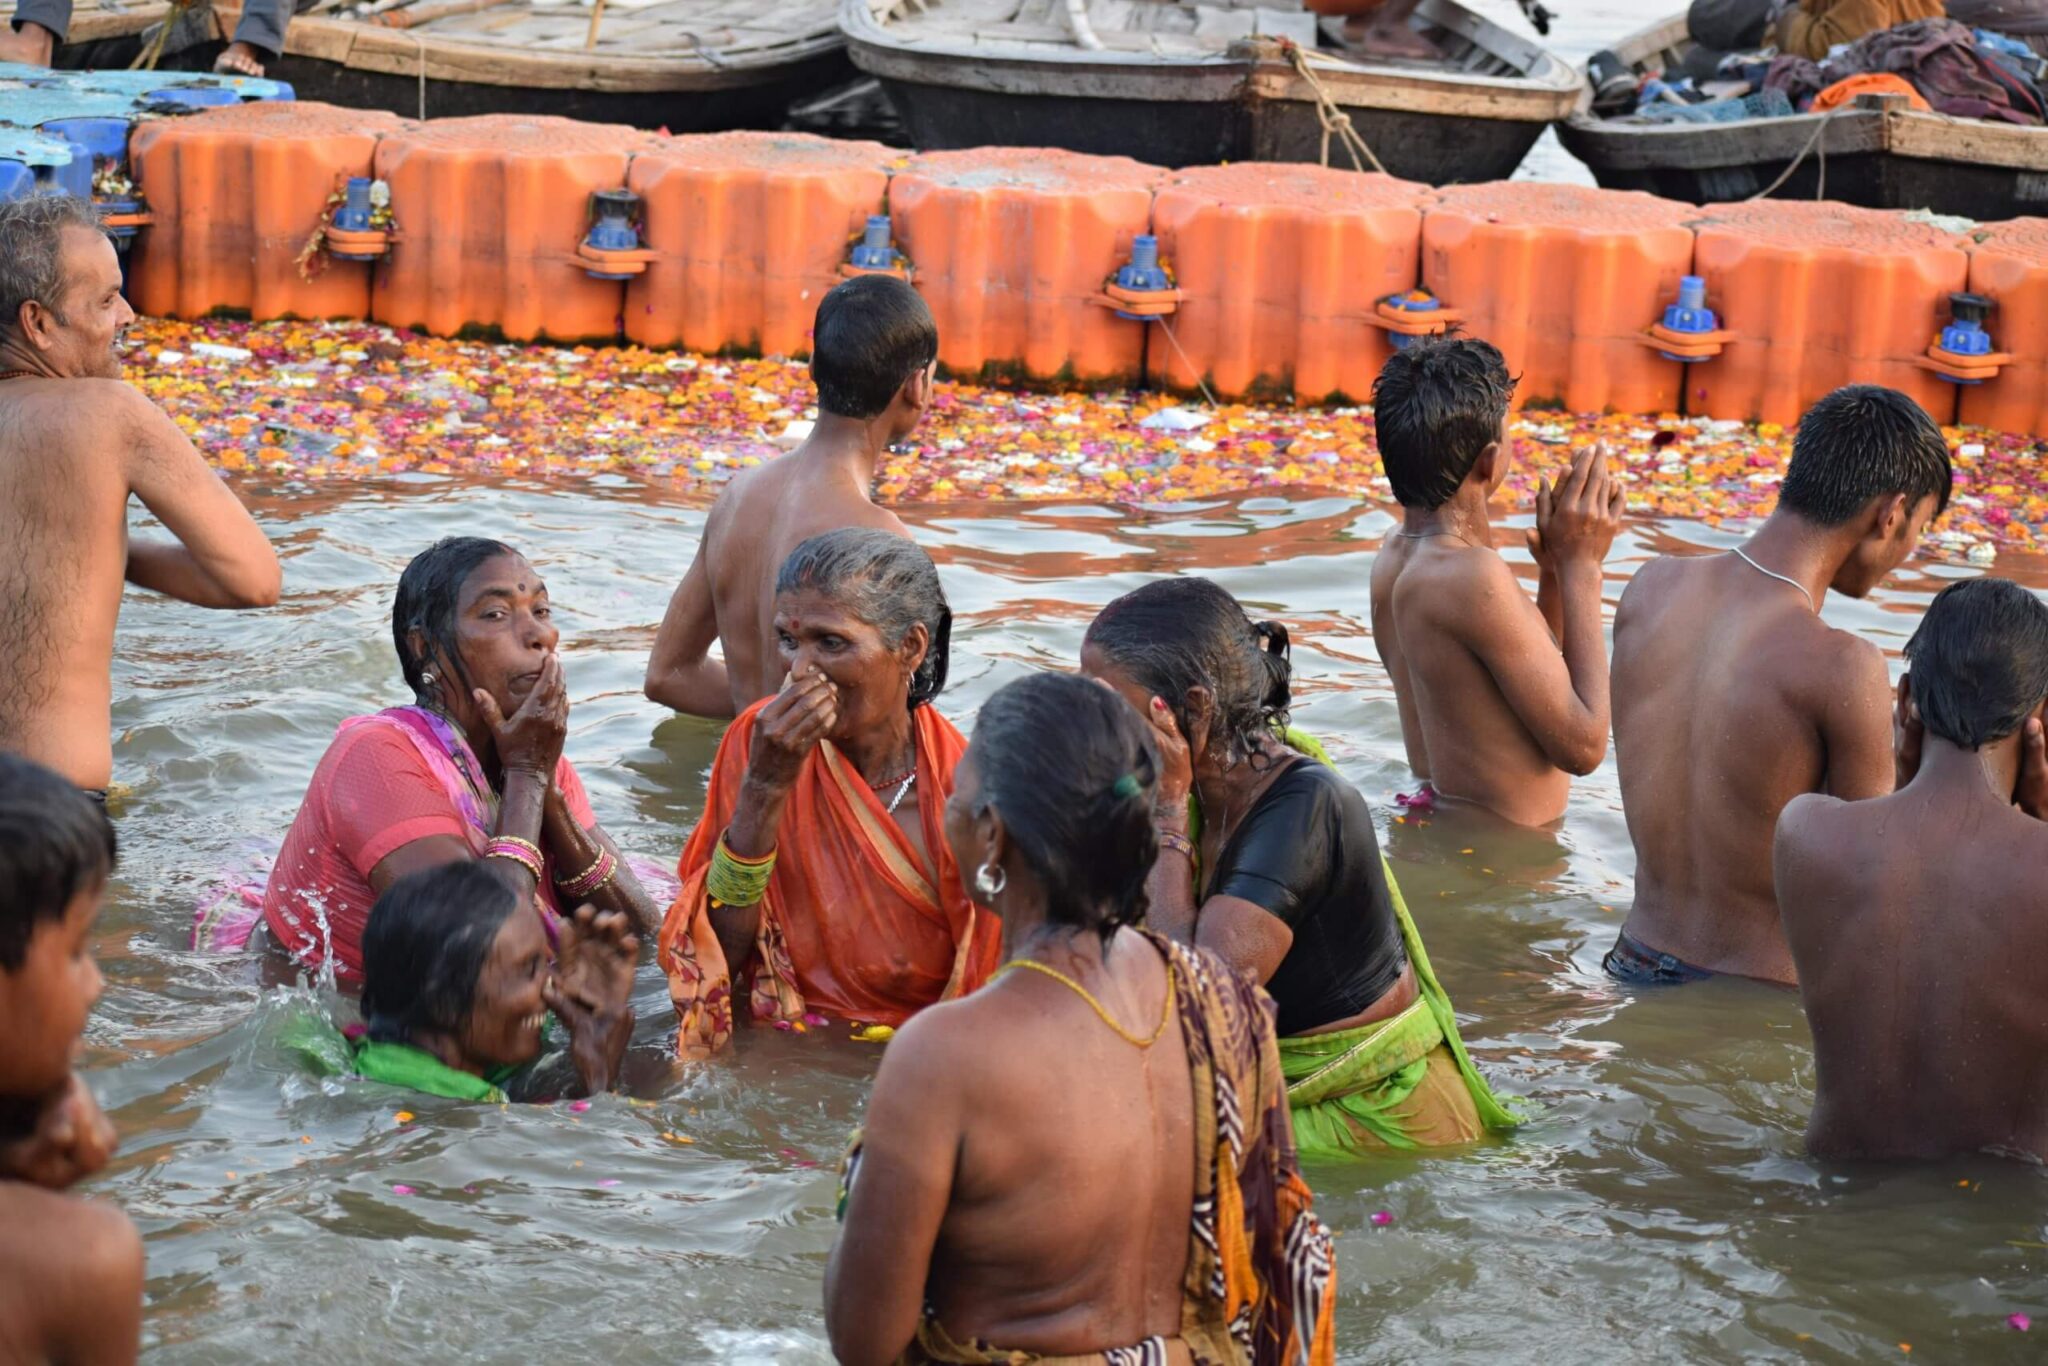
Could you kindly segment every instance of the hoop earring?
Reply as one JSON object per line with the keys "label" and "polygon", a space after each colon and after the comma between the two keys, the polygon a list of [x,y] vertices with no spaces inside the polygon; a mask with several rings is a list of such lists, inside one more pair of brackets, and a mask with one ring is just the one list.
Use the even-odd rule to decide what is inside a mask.
{"label": "hoop earring", "polygon": [[437,681],[437,676],[433,669],[430,668],[423,671],[421,677],[422,684],[428,687],[432,687]]}
{"label": "hoop earring", "polygon": [[989,904],[1007,887],[1007,871],[991,860],[985,862],[975,873],[973,887],[974,892],[984,905]]}

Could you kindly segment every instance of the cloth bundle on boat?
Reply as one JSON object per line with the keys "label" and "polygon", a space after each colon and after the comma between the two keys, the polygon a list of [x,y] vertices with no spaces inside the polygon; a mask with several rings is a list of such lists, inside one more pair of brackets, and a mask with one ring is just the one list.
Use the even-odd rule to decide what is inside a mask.
{"label": "cloth bundle on boat", "polygon": [[1943,0],[1801,0],[1781,12],[1774,28],[1776,44],[1781,52],[1819,62],[1836,47],[1857,42],[1867,36],[1916,21],[1946,17]]}
{"label": "cloth bundle on boat", "polygon": [[1896,74],[1914,87],[1936,112],[1961,118],[1996,120],[2022,126],[2037,126],[2048,120],[2048,102],[2029,77],[1979,43],[1972,30],[1951,18],[1918,20],[1866,36],[1821,63],[1787,52],[1773,61],[1764,87],[1784,92],[1797,106],[1806,107],[1827,88],[1849,77],[1866,74]]}

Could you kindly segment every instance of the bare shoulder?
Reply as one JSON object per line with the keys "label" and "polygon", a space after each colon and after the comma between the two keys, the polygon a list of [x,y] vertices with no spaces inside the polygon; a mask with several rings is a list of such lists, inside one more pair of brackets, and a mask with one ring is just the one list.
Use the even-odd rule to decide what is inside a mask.
{"label": "bare shoulder", "polygon": [[111,1203],[50,1191],[20,1183],[0,1182],[0,1271],[18,1284],[38,1285],[43,1293],[73,1301],[85,1296],[140,1294],[143,1257],[141,1238],[128,1215]]}
{"label": "bare shoulder", "polygon": [[1681,584],[1690,557],[1658,556],[1641,565],[1631,575],[1618,603],[1617,616],[1655,609]]}
{"label": "bare shoulder", "polygon": [[950,1095],[970,1106],[985,1077],[1002,1071],[1005,1064],[987,1050],[987,1040],[998,1036],[1011,1040],[1010,1053],[1017,1047],[1017,1022],[1003,1001],[986,991],[926,1008],[898,1029],[889,1042],[883,1061],[884,1073],[894,1085],[914,1087],[927,1104],[940,1095]]}
{"label": "bare shoulder", "polygon": [[1793,798],[1781,812],[1776,829],[1775,844],[1781,853],[1801,853],[1817,839],[1823,838],[1834,817],[1850,805],[1841,799],[1821,793],[1807,793]]}

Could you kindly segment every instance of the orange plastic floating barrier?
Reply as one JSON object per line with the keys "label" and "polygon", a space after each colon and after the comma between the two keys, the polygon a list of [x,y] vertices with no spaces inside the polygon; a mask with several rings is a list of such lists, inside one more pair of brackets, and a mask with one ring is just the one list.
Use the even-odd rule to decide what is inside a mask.
{"label": "orange plastic floating barrier", "polygon": [[627,185],[644,200],[646,244],[655,255],[646,273],[626,286],[625,334],[630,341],[651,346],[680,346],[706,355],[733,351],[770,355],[808,354],[811,325],[820,297],[840,280],[850,241],[884,205],[890,166],[903,155],[878,143],[833,140],[804,134],[739,132],[663,139],[633,160]]}
{"label": "orange plastic floating barrier", "polygon": [[1762,201],[1712,210],[1697,221],[1696,272],[1706,280],[1709,301],[1736,338],[1718,358],[1689,368],[1686,412],[1712,418],[1794,423],[1812,403],[1844,384],[1863,382],[1890,386],[1914,396],[1939,423],[1955,419],[1956,388],[1919,364],[1947,312],[1948,295],[1966,289],[1970,266],[1963,239],[1896,214],[1830,203]]}
{"label": "orange plastic floating barrier", "polygon": [[1391,348],[1386,331],[1366,323],[1382,298],[1412,288],[1418,278],[1424,202],[1433,194],[1428,187],[1383,176],[1309,166],[1248,163],[1195,169],[1174,175],[1158,193],[1153,209],[1154,230],[1184,297],[1167,324],[1174,335],[1150,337],[1146,368],[1153,382],[1185,391],[1204,380],[1219,397],[1364,401]]}
{"label": "orange plastic floating barrier", "polygon": [[597,191],[625,188],[631,155],[653,144],[653,136],[623,126],[584,123],[556,117],[491,115],[434,121],[388,136],[378,145],[375,174],[389,183],[398,237],[389,256],[377,269],[371,316],[377,321],[450,337],[478,329],[516,341],[614,339],[620,334],[624,292],[620,282],[593,279],[577,249],[592,223],[591,197]]}
{"label": "orange plastic floating barrier", "polygon": [[1987,323],[2000,351],[2013,353],[2017,358],[1989,382],[1961,388],[1960,421],[2003,431],[2048,435],[2048,219],[2024,218],[1987,226],[1979,231],[1970,264],[1970,291],[1991,298],[1996,306]]}
{"label": "orange plastic floating barrier", "polygon": [[1517,182],[1447,188],[1429,209],[1422,228],[1422,282],[1444,303],[1465,313],[1464,331],[1499,346],[1511,372],[1521,376],[1516,405],[1588,413],[1618,411],[1657,413],[1677,411],[1684,367],[1642,344],[1644,331],[1677,295],[1680,279],[1691,269],[1695,238],[1687,224],[1698,209],[1636,192],[1609,192],[1574,186]]}
{"label": "orange plastic floating barrier", "polygon": [[992,148],[920,155],[890,183],[889,199],[896,234],[939,326],[942,366],[960,378],[1090,384],[1135,384],[1143,377],[1147,324],[1120,318],[1102,302],[1105,283],[1129,257],[1133,239],[1149,229],[1153,188],[1166,172],[1126,158],[1090,156],[1054,150]]}
{"label": "orange plastic floating barrier", "polygon": [[408,126],[390,113],[340,108],[319,103],[259,102],[213,108],[186,118],[144,121],[131,139],[131,165],[156,219],[138,238],[130,261],[129,290],[137,310],[153,316],[199,318],[220,311],[246,312],[257,321],[285,318],[364,318],[370,313],[371,271],[365,265],[336,262],[308,282],[296,262],[319,223],[328,199],[343,178],[370,176],[377,139]]}

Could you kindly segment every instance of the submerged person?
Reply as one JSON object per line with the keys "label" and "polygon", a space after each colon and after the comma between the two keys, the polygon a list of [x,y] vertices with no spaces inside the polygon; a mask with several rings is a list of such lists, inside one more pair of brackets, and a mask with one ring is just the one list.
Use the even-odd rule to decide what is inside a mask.
{"label": "submerged person", "polygon": [[1820,400],[1801,422],[1775,511],[1745,544],[1725,554],[1659,558],[1638,570],[1622,597],[1614,625],[1615,736],[1624,812],[1637,858],[1635,902],[1605,963],[1608,973],[1631,986],[1671,985],[1727,973],[1787,985],[1797,980],[1771,877],[1773,832],[1785,806],[1800,794],[1823,793],[1852,802],[1892,791],[1891,688],[1884,660],[1874,644],[1825,624],[1819,611],[1828,590],[1863,598],[1912,553],[1925,526],[1946,507],[1951,488],[1950,452],[1939,428],[1911,397],[1874,386],[1851,386]]}
{"label": "submerged person", "polygon": [[1838,1158],[1931,1158],[1988,1148],[2048,1161],[2048,1099],[2037,1070],[2048,1051],[2048,921],[2042,917],[2041,872],[2048,858],[2048,758],[2042,719],[2048,708],[2048,605],[2009,580],[1979,579],[1952,585],[1936,598],[1905,652],[1910,669],[1898,688],[1897,765],[1900,787],[1894,795],[1856,803],[1811,794],[1792,801],[1779,821],[1775,854],[1777,896],[1814,1039],[1817,1091],[1807,1144],[1815,1155]]}
{"label": "submerged person", "polygon": [[1158,850],[1152,827],[1157,757],[1143,723],[1109,692],[1069,676],[1037,675],[1004,687],[985,703],[946,812],[945,835],[960,866],[974,868],[976,895],[1000,917],[1005,974],[994,986],[921,1014],[892,1040],[875,1081],[865,1128],[846,1161],[840,1235],[827,1270],[825,1297],[833,1353],[848,1366],[896,1363],[1332,1363],[1335,1251],[1298,1169],[1276,1052],[1271,1001],[1209,954],[1144,930],[1147,877]]}
{"label": "submerged person", "polygon": [[1374,560],[1371,582],[1372,632],[1394,686],[1409,763],[1427,795],[1477,804],[1516,824],[1542,827],[1565,813],[1572,777],[1593,773],[1607,753],[1610,708],[1602,606],[1602,563],[1619,529],[1622,489],[1607,473],[1604,450],[1581,451],[1557,486],[1539,485],[1531,545],[1541,576],[1533,604],[1495,545],[1488,505],[1513,465],[1508,413],[1514,383],[1497,348],[1479,339],[1453,338],[1419,343],[1390,357],[1373,389],[1377,442],[1403,519]]}
{"label": "submerged person", "polygon": [[[488,1101],[599,1094],[615,1086],[635,1022],[630,1000],[639,944],[626,914],[582,904],[560,921],[558,945],[551,945],[527,893],[478,863],[457,862],[405,876],[380,896],[364,936],[363,1035],[349,1047],[348,1069],[369,1080],[453,1099]],[[552,1086],[535,1065],[543,1056],[549,1014],[566,1025],[574,1085]]]}
{"label": "submerged person", "polygon": [[445,538],[411,560],[401,577],[392,611],[393,642],[413,703],[344,721],[316,770],[261,898],[267,934],[301,966],[316,970],[331,965],[338,979],[353,985],[361,974],[363,931],[377,897],[405,875],[450,862],[483,860],[520,893],[536,892],[547,925],[581,901],[625,915],[637,933],[649,933],[657,922],[656,907],[592,812],[581,780],[563,753],[569,709],[548,587],[520,553],[494,539]]}
{"label": "submerged person", "polygon": [[1151,879],[1152,923],[1175,940],[1207,949],[1273,995],[1298,1141],[1310,1155],[1461,1144],[1515,1125],[1466,1056],[1453,1012],[1382,856],[1367,802],[1333,767],[1296,752],[1282,739],[1291,698],[1287,635],[1276,623],[1253,624],[1230,594],[1204,578],[1182,577],[1153,582],[1107,605],[1088,629],[1080,655],[1083,674],[1113,687],[1154,729],[1162,760],[1158,818],[1161,853]]}
{"label": "submerged person", "polygon": [[[8,685],[0,694],[0,744],[48,766],[101,801],[112,777],[111,666],[124,582],[207,608],[256,608],[277,602],[282,571],[262,530],[172,420],[123,378],[118,343],[134,316],[122,296],[122,266],[90,203],[68,196],[39,195],[0,204],[0,544],[8,548],[0,573],[0,649],[9,661]],[[127,510],[135,496],[170,532],[169,539],[129,535]]]}
{"label": "submerged person", "polygon": [[68,1188],[104,1167],[114,1147],[113,1131],[72,1065],[102,983],[90,940],[116,856],[115,834],[104,812],[58,774],[19,757],[0,752],[0,1361],[122,1363],[137,1360],[142,1313],[144,1253],[138,1232],[118,1207],[68,1194]]}
{"label": "submerged person", "polygon": [[[871,488],[884,453],[914,432],[932,402],[938,345],[937,329],[923,298],[902,279],[866,275],[840,284],[827,294],[815,314],[810,370],[817,389],[818,416],[813,431],[797,450],[738,476],[710,510],[695,558],[673,597],[657,635],[644,684],[647,697],[679,712],[713,718],[733,717],[780,687],[787,662],[776,649],[774,590],[780,568],[797,545],[814,536],[845,527],[874,528],[909,537],[897,516],[872,502]],[[722,661],[709,654],[714,642],[722,648]]]}
{"label": "submerged person", "polygon": [[794,1028],[812,1013],[895,1027],[926,1006],[973,991],[996,965],[997,928],[969,901],[942,830],[942,815],[965,739],[932,706],[946,680],[951,617],[934,565],[915,543],[886,531],[847,529],[806,540],[782,565],[774,597],[774,635],[789,676],[783,691],[748,708],[727,731],[715,759],[704,814],[680,858],[681,893],[663,923],[657,952],[682,1022],[677,1046],[686,1057],[707,1057],[731,1037],[734,982],[747,982],[751,1018]]}

